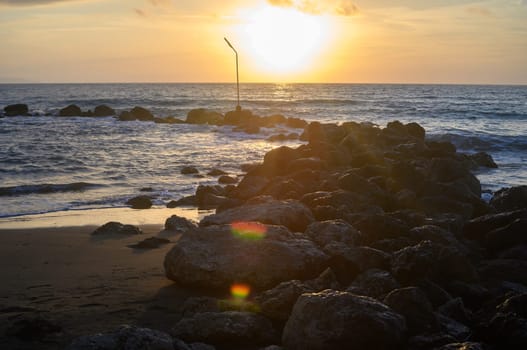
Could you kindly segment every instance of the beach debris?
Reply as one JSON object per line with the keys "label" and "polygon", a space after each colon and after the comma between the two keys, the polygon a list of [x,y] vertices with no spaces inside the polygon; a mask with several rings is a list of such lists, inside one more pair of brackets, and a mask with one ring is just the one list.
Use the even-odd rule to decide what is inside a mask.
{"label": "beach debris", "polygon": [[173,215],[165,220],[165,230],[169,231],[182,232],[197,228],[197,224],[192,221],[185,218],[177,215]]}
{"label": "beach debris", "polygon": [[170,243],[170,240],[163,238],[155,237],[145,238],[144,240],[137,243],[129,246],[130,248],[139,249],[153,249],[158,248],[162,245]]}
{"label": "beach debris", "polygon": [[139,228],[135,226],[131,225],[124,225],[118,222],[109,222],[97,228],[93,233],[92,231],[92,235],[107,235],[111,234],[126,235],[132,235],[143,234],[143,231]]}
{"label": "beach debris", "polygon": [[129,205],[134,209],[147,209],[151,208],[153,204],[150,196],[142,195],[130,199],[125,203]]}

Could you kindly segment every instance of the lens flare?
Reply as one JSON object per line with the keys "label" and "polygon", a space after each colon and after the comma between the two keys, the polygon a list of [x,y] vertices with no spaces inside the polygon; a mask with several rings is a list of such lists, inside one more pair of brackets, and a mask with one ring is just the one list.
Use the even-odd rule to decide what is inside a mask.
{"label": "lens flare", "polygon": [[264,238],[266,233],[266,228],[263,224],[255,222],[236,222],[231,224],[231,229],[233,234],[241,238],[252,240],[259,240]]}
{"label": "lens flare", "polygon": [[241,299],[241,300],[245,299],[249,296],[250,292],[250,288],[248,285],[242,284],[235,284],[231,286],[231,295],[236,299]]}

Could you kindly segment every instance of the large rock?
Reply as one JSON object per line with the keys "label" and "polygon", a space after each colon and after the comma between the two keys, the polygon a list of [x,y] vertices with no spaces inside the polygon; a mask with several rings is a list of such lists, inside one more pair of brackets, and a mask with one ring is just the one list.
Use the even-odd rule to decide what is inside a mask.
{"label": "large rock", "polygon": [[79,106],[72,104],[74,105],[70,105],[64,108],[59,111],[59,116],[69,117],[72,116],[81,116],[82,112]]}
{"label": "large rock", "polygon": [[165,230],[169,231],[180,232],[184,232],[193,229],[197,228],[197,225],[193,222],[183,217],[181,217],[177,215],[172,215],[170,218],[166,219],[165,224]]}
{"label": "large rock", "polygon": [[348,290],[356,294],[368,296],[374,298],[379,298],[384,296],[391,291],[400,287],[400,286],[396,279],[392,276],[390,272],[379,269],[373,268],[363,272],[356,277]]}
{"label": "large rock", "polygon": [[124,225],[118,222],[109,222],[97,228],[93,233],[92,231],[92,235],[106,235],[113,234],[126,235],[130,235],[143,234],[142,230],[135,226],[131,225]]}
{"label": "large rock", "polygon": [[113,350],[117,349],[136,350],[152,349],[159,350],[178,350],[182,348],[175,346],[174,341],[171,336],[163,332],[146,328],[141,328],[134,326],[125,325],[118,328],[116,331],[108,333],[100,333],[92,335],[84,336],[74,339],[72,343],[65,350]]}
{"label": "large rock", "polygon": [[168,253],[165,258],[164,265],[167,277],[182,285],[210,288],[227,288],[234,283],[245,283],[256,289],[266,289],[274,287],[281,282],[296,279],[303,279],[315,277],[326,267],[327,256],[321,251],[309,240],[299,238],[281,226],[271,226],[249,223],[244,226],[232,225],[210,226],[189,231],[182,237]]}
{"label": "large rock", "polygon": [[293,200],[277,201],[279,200],[269,200],[262,203],[248,204],[242,206],[229,209],[217,214],[211,215],[206,217],[200,222],[200,226],[220,225],[229,224],[235,222],[254,221],[271,225],[281,225],[286,227],[293,231],[304,232],[308,225],[314,221],[314,217],[309,209],[299,201]]}
{"label": "large rock", "polygon": [[141,195],[130,199],[126,203],[131,206],[134,209],[147,209],[151,208],[153,204],[151,199],[150,197],[145,195]]}
{"label": "large rock", "polygon": [[360,232],[351,225],[343,220],[330,220],[321,222],[319,221],[314,222],[308,226],[305,232],[307,236],[321,247],[323,247],[334,241],[342,242],[348,245],[355,245],[359,243],[361,235]]}
{"label": "large rock", "polygon": [[29,112],[27,104],[14,104],[4,107],[4,110],[5,116],[24,116],[28,115]]}
{"label": "large rock", "polygon": [[202,108],[194,109],[188,112],[186,122],[190,124],[204,124],[219,125],[223,123],[224,118],[222,114],[214,111]]}
{"label": "large rock", "polygon": [[494,207],[497,211],[501,212],[510,211],[521,209],[527,209],[527,185],[508,188],[504,188],[496,192],[490,202],[490,205]]}
{"label": "large rock", "polygon": [[96,106],[94,110],[94,116],[98,117],[113,116],[116,114],[114,109],[106,105],[98,105],[100,106]]}
{"label": "large rock", "polygon": [[171,331],[174,336],[188,342],[204,342],[228,348],[235,346],[252,345],[267,345],[277,341],[278,336],[272,326],[271,322],[264,317],[259,315],[247,312],[231,311],[225,312],[206,312],[196,314],[190,318],[185,318],[178,322]]}
{"label": "large rock", "polygon": [[359,349],[398,349],[405,341],[406,326],[404,317],[394,311],[387,306],[371,298],[359,296],[350,293],[331,290],[326,290],[319,293],[312,293],[304,294],[299,298],[294,307],[291,316],[287,322],[283,334],[283,344],[285,348],[294,350],[299,349],[335,350],[340,349],[352,350]]}

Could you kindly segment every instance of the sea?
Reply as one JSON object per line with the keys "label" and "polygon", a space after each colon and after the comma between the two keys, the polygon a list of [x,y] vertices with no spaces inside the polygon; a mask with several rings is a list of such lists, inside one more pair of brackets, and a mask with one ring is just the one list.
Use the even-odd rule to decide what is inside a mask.
{"label": "sea", "polygon": [[[193,194],[199,184],[217,184],[217,177],[206,175],[211,169],[218,168],[233,176],[242,175],[240,165],[262,161],[265,152],[282,145],[297,146],[301,141],[270,142],[266,140],[270,135],[302,131],[293,129],[265,129],[254,135],[233,131],[232,127],[182,124],[159,124],[139,121],[122,122],[113,117],[96,118],[82,117],[57,117],[58,110],[73,103],[86,110],[105,104],[120,112],[140,105],[160,117],[172,116],[184,120],[189,111],[196,108],[207,108],[223,113],[234,109],[237,103],[236,84],[169,84],[0,84],[0,110],[5,106],[17,103],[27,103],[32,116],[0,117],[0,218],[64,211],[123,207],[128,199],[141,194],[153,196],[155,206],[162,207],[168,202]],[[340,123],[348,121],[370,122],[383,127],[390,121],[417,122],[425,128],[429,139],[453,141],[460,152],[471,153],[483,151],[492,155],[499,168],[476,170],[487,199],[500,188],[527,184],[527,86],[348,84],[240,84],[240,106],[262,116],[277,114],[313,121]],[[181,168],[194,165],[200,172],[196,175],[182,175]]]}

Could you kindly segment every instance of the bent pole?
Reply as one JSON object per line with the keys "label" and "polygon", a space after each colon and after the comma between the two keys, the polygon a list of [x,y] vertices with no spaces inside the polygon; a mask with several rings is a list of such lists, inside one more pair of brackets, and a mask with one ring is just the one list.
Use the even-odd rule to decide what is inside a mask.
{"label": "bent pole", "polygon": [[224,39],[230,48],[234,51],[236,60],[236,71],[237,91],[237,105],[236,110],[241,110],[240,102],[239,83],[239,79],[238,60],[238,54],[236,50],[233,46],[229,41],[228,39],[224,37]]}

